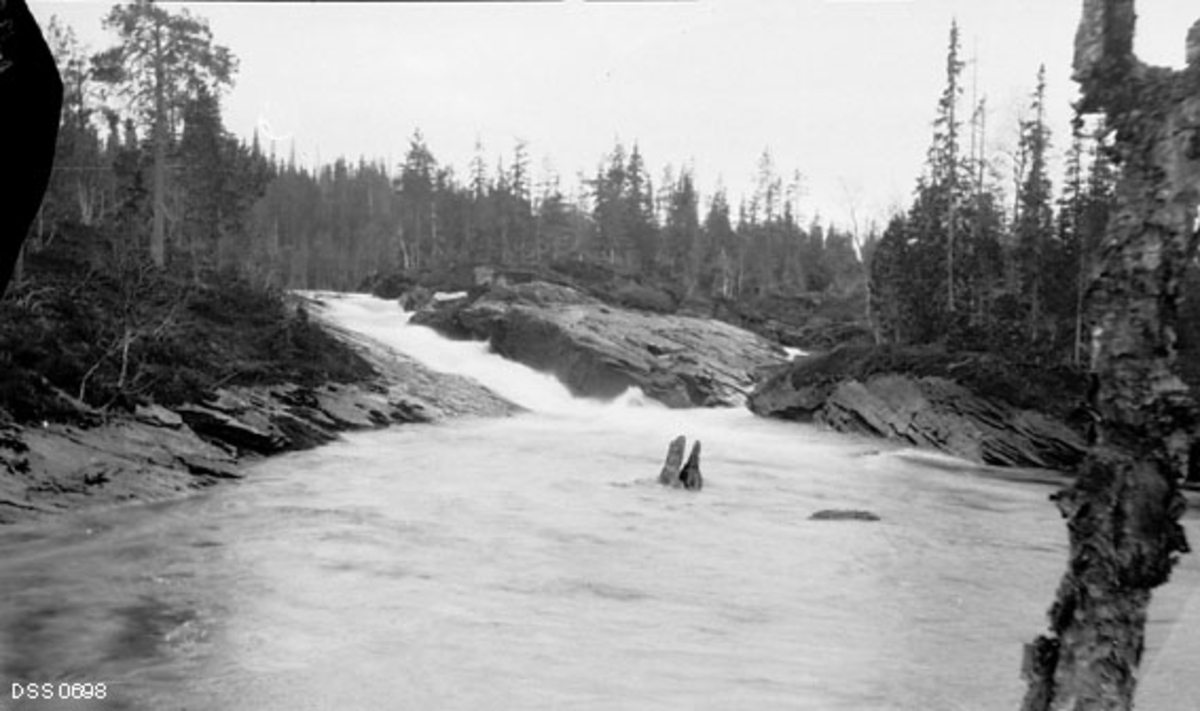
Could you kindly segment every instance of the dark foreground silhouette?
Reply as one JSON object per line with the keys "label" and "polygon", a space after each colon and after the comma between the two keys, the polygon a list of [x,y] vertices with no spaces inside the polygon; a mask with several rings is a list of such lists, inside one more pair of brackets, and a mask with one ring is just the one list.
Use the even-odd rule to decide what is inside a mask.
{"label": "dark foreground silhouette", "polygon": [[41,204],[51,173],[58,131],[63,92],[63,85],[53,57],[34,18],[23,0],[0,0],[0,106],[5,107],[0,113],[0,297],[4,293],[12,277],[24,240]]}

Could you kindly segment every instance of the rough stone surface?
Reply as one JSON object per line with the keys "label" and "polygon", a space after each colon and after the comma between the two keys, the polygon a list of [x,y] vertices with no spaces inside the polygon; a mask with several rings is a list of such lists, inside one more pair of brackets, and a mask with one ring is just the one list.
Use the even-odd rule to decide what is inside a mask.
{"label": "rough stone surface", "polygon": [[669,444],[667,456],[658,478],[659,483],[668,486],[679,486],[679,477],[686,445],[686,439],[682,435],[677,437]]}
{"label": "rough stone surface", "polygon": [[517,407],[468,379],[435,373],[375,342],[326,324],[328,328],[369,359],[380,375],[372,381],[352,385],[331,383],[316,387],[288,385],[220,388],[203,402],[180,405],[170,409],[157,405],[140,405],[130,416],[116,415],[98,425],[88,427],[54,424],[43,427],[24,427],[0,421],[0,524],[17,522],[71,509],[166,499],[242,476],[239,465],[256,457],[317,446],[336,439],[340,431],[376,428],[396,423],[430,422],[460,416],[498,416],[515,412]]}
{"label": "rough stone surface", "polygon": [[136,405],[134,416],[138,421],[146,424],[174,429],[177,429],[183,425],[183,419],[179,414],[159,405]]}
{"label": "rough stone surface", "polygon": [[[242,419],[224,413],[219,410],[196,405],[185,405],[177,408],[178,412],[193,431],[206,439],[227,443],[241,452],[248,453],[273,454],[285,450],[288,440],[274,427],[268,422],[263,424],[263,417],[254,412],[245,413]],[[245,420],[252,419],[259,421],[254,423]]]}
{"label": "rough stone surface", "polygon": [[485,417],[504,416],[518,412],[520,408],[471,379],[456,375],[434,372],[407,356],[374,339],[347,330],[326,320],[318,306],[310,310],[314,317],[322,320],[323,326],[357,351],[380,373],[380,378],[372,385],[371,396],[378,410],[394,422],[432,422],[463,416]]}
{"label": "rough stone surface", "polygon": [[840,384],[831,394],[818,420],[840,431],[857,432],[905,441],[917,446],[933,448],[973,461],[1002,466],[1065,469],[1079,462],[1086,452],[1086,443],[1081,435],[1065,425],[1035,411],[1018,409],[1003,403],[977,396],[956,382],[934,377],[914,379],[897,375],[871,377],[865,384],[854,381]]}
{"label": "rough stone surface", "polygon": [[577,395],[604,398],[615,397],[632,385],[671,407],[742,405],[761,371],[787,361],[781,348],[747,331],[716,320],[627,310],[607,305],[570,287],[536,281],[511,287],[495,287],[473,300],[429,308],[415,315],[412,323],[427,325],[450,337],[488,339],[497,353],[555,375]]}
{"label": "rough stone surface", "polygon": [[700,467],[700,463],[701,445],[700,441],[696,441],[686,462],[680,472],[679,481],[684,488],[689,490],[700,491],[703,487],[703,479]]}
{"label": "rough stone surface", "polygon": [[696,440],[685,464],[683,456],[686,449],[686,438],[682,435],[675,438],[669,445],[666,459],[658,479],[659,483],[672,488],[683,488],[688,490],[699,491],[703,486],[703,479],[700,469],[700,455],[701,447],[700,442]]}
{"label": "rough stone surface", "polygon": [[[825,357],[826,361],[812,360],[796,363],[767,380],[750,398],[750,408],[756,413],[777,418],[822,423],[838,431],[882,437],[920,447],[931,448],[969,460],[993,465],[1067,470],[1081,462],[1088,446],[1082,433],[1061,419],[1071,403],[1061,402],[1056,412],[1046,414],[1020,399],[1016,391],[1005,392],[1006,383],[992,372],[989,393],[966,377],[966,372],[998,368],[992,360],[964,356],[955,363],[953,354],[937,354],[885,359],[877,366],[866,366],[862,351],[840,351]],[[831,366],[829,360],[844,362]]]}
{"label": "rough stone surface", "polygon": [[130,420],[87,429],[64,425],[9,430],[10,437],[0,444],[0,523],[10,523],[45,514],[92,505],[109,505],[132,501],[161,500],[213,484],[217,480],[241,477],[236,459],[229,451],[205,441],[188,428],[156,426]]}

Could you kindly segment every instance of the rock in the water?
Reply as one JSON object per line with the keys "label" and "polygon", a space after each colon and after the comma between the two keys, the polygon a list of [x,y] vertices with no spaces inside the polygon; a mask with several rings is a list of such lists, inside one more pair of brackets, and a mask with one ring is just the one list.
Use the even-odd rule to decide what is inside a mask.
{"label": "rock in the water", "polygon": [[702,489],[703,483],[703,478],[700,469],[700,459],[701,445],[700,441],[695,441],[686,463],[680,472],[679,479],[685,489],[698,491]]}
{"label": "rock in the water", "polygon": [[880,521],[879,516],[871,512],[863,510],[843,509],[828,509],[815,512],[808,518],[811,520],[848,520],[871,521]]}
{"label": "rock in the water", "polygon": [[659,476],[659,483],[668,486],[678,487],[680,483],[680,474],[686,442],[685,437],[681,435],[672,440],[668,448],[667,457]]}
{"label": "rock in the water", "polygon": [[414,316],[412,323],[427,325],[450,337],[470,337],[490,340],[493,349],[504,356],[553,374],[578,396],[612,398],[633,386],[671,407],[742,405],[762,368],[787,362],[780,348],[753,333],[722,322],[709,319],[627,310],[610,306],[569,287],[536,281],[511,287],[496,287],[473,301],[423,310]]}
{"label": "rock in the water", "polygon": [[695,442],[686,463],[683,463],[683,454],[686,448],[686,438],[681,435],[672,440],[668,448],[667,457],[658,479],[659,483],[674,488],[683,488],[688,490],[699,491],[703,485],[703,480],[700,470],[700,441]]}

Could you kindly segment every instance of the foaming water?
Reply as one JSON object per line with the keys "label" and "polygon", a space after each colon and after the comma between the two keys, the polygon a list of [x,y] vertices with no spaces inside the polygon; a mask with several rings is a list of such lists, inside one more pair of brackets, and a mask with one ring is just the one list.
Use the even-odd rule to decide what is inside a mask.
{"label": "foaming water", "polygon": [[[1045,487],[1006,481],[946,457],[930,457],[797,425],[757,419],[743,410],[671,410],[628,403],[565,402],[552,389],[521,401],[534,411],[507,419],[459,421],[356,434],[318,450],[269,459],[253,468],[246,482],[182,502],[71,517],[46,526],[0,532],[0,681],[106,681],[115,692],[106,705],[25,703],[16,708],[239,709],[1010,709],[1019,706],[1021,646],[1040,632],[1065,560],[1064,529]],[[1139,708],[1194,711],[1200,682],[1192,667],[1200,655],[1200,564],[1188,555],[1153,605]],[[388,341],[435,367],[532,376],[498,362],[477,344],[445,343],[424,329],[408,328],[394,306],[352,296],[334,304],[343,323]],[[668,439],[680,433],[704,441],[704,492],[666,490],[654,482]],[[866,508],[882,517],[878,523],[810,521],[808,515],[825,508]],[[1200,528],[1193,511],[1185,521],[1194,542]]]}
{"label": "foaming water", "polygon": [[[591,414],[603,403],[574,397],[566,387],[553,376],[533,370],[518,363],[495,356],[485,341],[456,341],[444,338],[429,328],[408,325],[413,313],[403,311],[396,302],[382,300],[365,295],[324,292],[305,292],[310,296],[321,301],[334,319],[352,330],[368,335],[418,360],[436,371],[461,375],[474,379],[510,401],[536,412]],[[647,398],[636,388],[632,388],[610,403],[618,408],[637,407],[661,407],[657,402]]]}

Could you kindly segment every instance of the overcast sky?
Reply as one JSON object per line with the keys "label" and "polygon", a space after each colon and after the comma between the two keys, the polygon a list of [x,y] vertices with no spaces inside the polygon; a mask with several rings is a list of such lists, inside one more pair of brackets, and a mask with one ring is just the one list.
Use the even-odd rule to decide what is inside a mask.
{"label": "overcast sky", "polygon": [[[492,167],[502,155],[507,163],[517,138],[527,140],[536,177],[548,161],[570,187],[581,170],[590,175],[615,142],[638,143],[656,182],[666,164],[692,166],[706,195],[721,180],[734,202],[751,191],[759,155],[768,147],[780,174],[803,173],[802,213],[848,224],[852,204],[859,215],[882,217],[909,199],[930,141],[935,106],[945,81],[945,58],[951,18],[959,20],[966,68],[966,108],[976,76],[979,95],[987,95],[989,143],[999,150],[1015,143],[1017,117],[1026,109],[1040,62],[1047,66],[1054,150],[1065,148],[1074,86],[1069,80],[1073,38],[1082,0],[732,0],[565,2],[170,3],[208,19],[217,42],[228,46],[241,62],[235,88],[223,100],[226,125],[247,139],[258,126],[266,146],[273,135],[283,156],[294,141],[300,160],[329,162],[339,156],[401,160],[414,129],[421,128],[435,157],[464,176],[478,138]],[[1195,0],[1141,0],[1137,49],[1145,61],[1182,67],[1185,31],[1200,15]],[[29,0],[41,23],[58,14],[94,52],[114,43],[99,22],[112,3],[95,0]]]}

